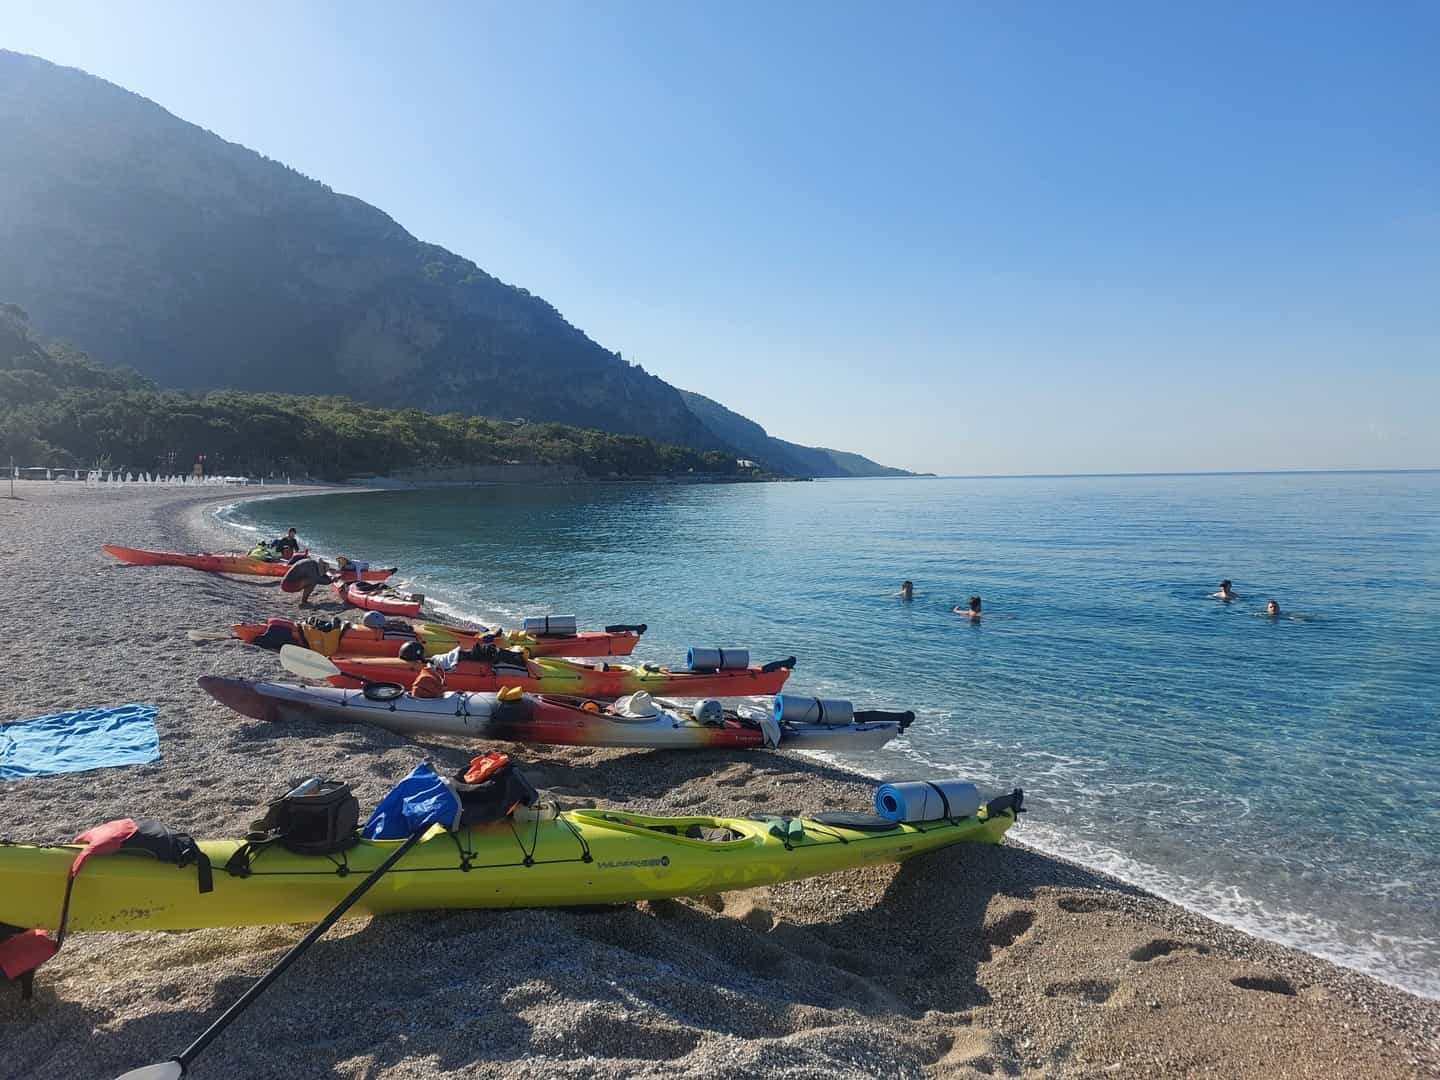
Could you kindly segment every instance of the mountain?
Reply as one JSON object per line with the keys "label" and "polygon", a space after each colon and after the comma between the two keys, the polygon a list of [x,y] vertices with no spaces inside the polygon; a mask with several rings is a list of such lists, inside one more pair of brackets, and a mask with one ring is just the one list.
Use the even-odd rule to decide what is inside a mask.
{"label": "mountain", "polygon": [[[697,418],[677,389],[591,340],[542,299],[489,275],[475,263],[414,237],[382,211],[176,117],[153,102],[78,70],[0,49],[0,298],[18,303],[48,332],[171,387],[344,394],[363,401],[445,412],[562,422],[702,449],[730,449],[727,436]],[[791,465],[784,472],[823,474]]]}
{"label": "mountain", "polygon": [[911,476],[915,474],[902,469],[884,466],[857,454],[824,448],[804,446],[770,436],[761,425],[698,393],[680,390],[681,396],[691,411],[715,434],[748,457],[776,471],[796,476],[841,477]]}

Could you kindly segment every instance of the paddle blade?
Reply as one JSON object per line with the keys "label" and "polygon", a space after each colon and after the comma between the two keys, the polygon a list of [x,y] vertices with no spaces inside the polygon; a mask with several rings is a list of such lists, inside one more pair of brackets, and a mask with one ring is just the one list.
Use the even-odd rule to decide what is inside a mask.
{"label": "paddle blade", "polygon": [[212,642],[231,639],[237,637],[232,630],[226,630],[191,629],[186,631],[189,640],[196,643]]}
{"label": "paddle blade", "polygon": [[303,678],[318,680],[324,680],[340,674],[340,670],[327,658],[315,652],[293,644],[286,644],[280,648],[280,658],[282,666],[288,671]]}
{"label": "paddle blade", "polygon": [[121,1075],[117,1080],[180,1080],[185,1074],[184,1066],[177,1060],[173,1059],[165,1062],[152,1064],[133,1069]]}

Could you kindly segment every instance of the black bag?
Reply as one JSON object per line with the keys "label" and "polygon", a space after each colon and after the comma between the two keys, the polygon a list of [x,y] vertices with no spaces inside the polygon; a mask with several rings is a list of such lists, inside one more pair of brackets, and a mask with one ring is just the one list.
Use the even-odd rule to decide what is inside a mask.
{"label": "black bag", "polygon": [[283,795],[269,803],[265,816],[253,823],[246,839],[249,845],[256,846],[278,841],[285,848],[298,854],[330,854],[346,850],[359,842],[360,807],[348,784],[313,777],[295,785]]}
{"label": "black bag", "polygon": [[456,774],[451,783],[461,805],[460,826],[489,824],[506,818],[519,806],[531,806],[539,800],[539,792],[512,762],[507,762],[480,783],[470,784],[464,781],[465,769]]}

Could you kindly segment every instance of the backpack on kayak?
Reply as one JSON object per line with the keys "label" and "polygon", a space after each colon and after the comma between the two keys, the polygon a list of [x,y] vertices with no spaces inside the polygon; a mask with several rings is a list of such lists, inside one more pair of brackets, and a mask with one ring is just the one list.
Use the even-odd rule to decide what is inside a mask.
{"label": "backpack on kayak", "polygon": [[247,876],[257,853],[275,843],[292,852],[304,855],[328,855],[345,851],[359,842],[360,806],[348,783],[311,777],[292,784],[290,789],[270,802],[263,817],[253,822],[245,840],[226,864],[227,873],[237,876]]}
{"label": "backpack on kayak", "polygon": [[489,824],[511,816],[518,808],[532,806],[540,799],[539,792],[505,753],[493,751],[476,757],[450,781],[450,785],[460,800],[460,826]]}

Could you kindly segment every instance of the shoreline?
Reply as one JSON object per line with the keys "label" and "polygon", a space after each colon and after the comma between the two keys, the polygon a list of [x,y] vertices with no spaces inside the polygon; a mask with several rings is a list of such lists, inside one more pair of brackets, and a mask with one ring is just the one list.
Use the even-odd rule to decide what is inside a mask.
{"label": "shoreline", "polygon": [[[1194,883],[1178,879],[1158,867],[1139,863],[1114,848],[1086,852],[1092,859],[1066,855],[1063,837],[1048,836],[1033,841],[1028,834],[1017,840],[1012,833],[1012,840],[1028,849],[1173,904],[1191,914],[1274,945],[1290,949],[1366,977],[1424,1000],[1440,1002],[1440,993],[1407,985],[1400,979],[1353,962],[1337,944],[1333,952],[1325,951],[1330,938],[1308,940],[1291,929],[1297,914],[1285,912],[1278,915],[1247,895],[1242,899],[1256,912],[1248,918],[1228,918],[1226,912],[1208,910]],[[426,593],[429,609],[443,618],[459,622],[508,625],[517,614],[483,606],[468,608],[454,606],[445,596],[432,593],[427,583],[403,577],[396,581]],[[840,754],[813,753],[803,756],[876,783],[896,779],[887,772],[869,769],[865,760]],[[204,534],[226,542],[245,533],[242,525],[220,521],[221,532]],[[194,515],[197,530],[218,523],[204,508]],[[1136,868],[1136,873],[1129,875],[1115,866]],[[279,521],[269,521],[269,527],[279,528]]]}
{"label": "shoreline", "polygon": [[[1440,1005],[1325,960],[1214,922],[1117,879],[1024,846],[1024,820],[1014,843],[732,894],[713,905],[698,900],[632,905],[590,914],[561,911],[469,912],[347,921],[306,956],[304,977],[286,977],[205,1058],[212,1074],[444,1077],[458,1071],[504,1076],[817,1075],[1166,1075],[1211,1069],[1228,1076],[1440,1075]],[[70,492],[68,486],[21,481],[17,502],[0,502],[0,553],[19,572],[3,653],[14,676],[0,691],[0,717],[11,719],[87,704],[148,700],[160,705],[161,762],[0,785],[0,837],[54,842],[110,817],[145,813],[196,835],[234,835],[293,774],[313,769],[351,780],[366,806],[420,759],[458,766],[471,748],[439,737],[417,740],[362,728],[283,730],[228,715],[193,686],[197,673],[273,677],[274,657],[232,642],[193,646],[182,631],[292,611],[274,585],[172,568],[123,568],[98,552],[99,539],[192,550],[229,531],[206,512],[225,503],[356,490]],[[175,1052],[306,929],[271,927],[222,933],[76,935],[39,975],[33,1003],[0,984],[0,1076],[106,1077]],[[775,754],[667,753],[515,747],[537,782],[567,801],[588,799],[660,812],[772,813],[860,806],[871,782],[834,765]],[[347,998],[367,1002],[366,1024],[355,1023]],[[250,1041],[263,1017],[270,1018],[263,1047]],[[48,644],[46,662],[35,664],[35,641]],[[414,982],[444,984],[443,997]]]}

